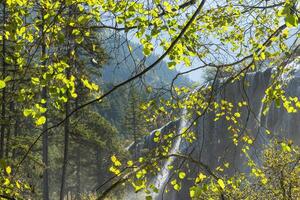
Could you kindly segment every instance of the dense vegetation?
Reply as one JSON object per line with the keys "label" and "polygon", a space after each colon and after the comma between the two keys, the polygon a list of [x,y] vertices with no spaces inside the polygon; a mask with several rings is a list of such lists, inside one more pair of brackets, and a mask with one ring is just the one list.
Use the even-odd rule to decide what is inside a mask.
{"label": "dense vegetation", "polygon": [[[300,199],[300,156],[299,147],[287,138],[279,137],[266,127],[264,133],[272,138],[264,146],[258,162],[249,154],[255,147],[255,137],[244,129],[242,119],[246,114],[240,111],[245,108],[250,112],[249,97],[240,102],[230,102],[220,97],[222,89],[227,85],[240,81],[249,87],[245,77],[253,72],[272,68],[272,78],[264,92],[262,115],[266,115],[274,105],[290,114],[297,113],[300,108],[299,94],[289,94],[285,92],[287,78],[294,69],[290,62],[299,63],[299,2],[295,0],[252,0],[224,0],[220,1],[200,0],[134,1],[110,0],[2,0],[0,10],[1,41],[0,88],[1,107],[0,120],[0,199],[129,199],[132,191],[142,195],[137,197],[148,199],[172,190],[180,193],[185,181],[189,181],[189,199]],[[213,114],[215,123],[221,119],[226,119],[231,144],[239,147],[241,153],[247,158],[243,164],[248,166],[246,172],[223,173],[225,169],[232,169],[232,163],[224,162],[222,166],[211,166],[192,156],[193,151],[182,153],[172,151],[178,138],[182,138],[188,146],[200,140],[191,127],[197,126],[197,119]],[[169,162],[168,170],[173,174],[162,189],[156,186],[152,179],[162,172],[162,165]],[[156,131],[147,137],[151,131],[180,120],[190,122],[178,131],[173,129],[165,132]],[[203,78],[204,83],[199,86],[183,76],[200,70],[207,74]],[[189,162],[197,165],[197,176],[189,176]],[[154,145],[149,149],[141,148],[140,144],[150,139]],[[174,157],[179,164],[173,167]],[[175,70],[184,65],[184,70]]]}

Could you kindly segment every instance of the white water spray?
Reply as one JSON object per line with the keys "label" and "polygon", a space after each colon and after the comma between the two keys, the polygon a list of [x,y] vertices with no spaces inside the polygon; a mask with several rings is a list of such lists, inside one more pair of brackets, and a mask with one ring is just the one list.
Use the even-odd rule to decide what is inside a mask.
{"label": "white water spray", "polygon": [[[154,198],[154,199],[158,197],[161,191],[163,191],[166,183],[168,179],[170,172],[170,171],[168,168],[168,166],[172,165],[175,159],[176,158],[172,156],[167,159],[158,175],[156,177],[154,181],[154,186],[158,189],[159,193],[156,193],[152,195]],[[177,134],[180,135],[187,127],[188,122],[186,118],[186,113],[187,113],[186,109],[183,109],[182,114],[183,117],[182,118],[180,124],[179,130]],[[169,154],[173,154],[180,153],[180,146],[182,138],[181,136],[176,136],[175,142]]]}

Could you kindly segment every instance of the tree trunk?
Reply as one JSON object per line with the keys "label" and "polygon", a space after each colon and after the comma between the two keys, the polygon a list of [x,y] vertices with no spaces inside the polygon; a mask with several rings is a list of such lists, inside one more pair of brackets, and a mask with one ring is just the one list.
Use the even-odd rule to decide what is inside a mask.
{"label": "tree trunk", "polygon": [[[43,173],[43,200],[49,200],[49,173],[48,166],[49,168],[48,155],[48,130],[47,132],[48,126],[48,117],[47,113],[48,111],[45,112],[46,121],[44,125],[43,124],[43,129],[42,146],[42,159],[45,167]],[[46,54],[45,34],[44,31],[44,11],[42,8],[41,13],[41,19],[43,19],[42,24],[41,30],[42,44],[42,49],[41,56],[43,60],[44,58]],[[48,108],[47,99],[48,101],[47,93],[47,89],[45,85],[42,90],[42,100],[43,98],[46,102],[45,105],[44,105],[47,110]],[[46,63],[44,60],[42,63],[42,65],[46,65]]]}
{"label": "tree trunk", "polygon": [[[1,135],[0,142],[0,159],[4,157],[4,149],[5,125],[6,109],[5,111],[6,101],[6,88],[3,88],[2,91],[2,102],[1,118],[2,122],[1,127],[0,133],[1,131],[0,137]],[[3,3],[3,24],[2,31],[3,29],[2,42],[2,79],[5,79],[6,73],[6,65],[5,61],[6,51],[5,47],[6,43],[5,38],[5,31],[6,13],[6,4],[4,0]]]}
{"label": "tree trunk", "polygon": [[[68,116],[70,111],[70,97],[68,94],[68,90],[67,93],[67,97],[68,101],[65,104],[65,115],[66,119],[64,129],[64,152],[63,159],[62,176],[61,185],[60,196],[60,200],[63,200],[65,194],[66,182],[67,166],[68,160],[69,142],[69,134],[70,130],[69,129],[70,124],[70,120]],[[71,58],[71,53],[72,49],[70,29],[67,29],[68,41],[69,42],[68,47],[68,56],[70,60]],[[69,68],[67,69],[66,70],[66,77],[69,78],[71,73]],[[70,9],[69,14],[71,17],[71,11]],[[71,60],[71,64],[72,62],[72,60]]]}
{"label": "tree trunk", "polygon": [[80,143],[77,148],[76,157],[76,169],[77,167],[76,172],[76,199],[80,200],[81,188],[81,181],[80,177],[81,169],[81,155],[80,151],[81,151],[80,147]]}
{"label": "tree trunk", "polygon": [[[19,134],[19,129],[20,131],[19,126],[20,121],[19,117],[19,114],[17,109],[15,105],[14,107],[15,118],[14,133],[14,137],[17,137]],[[16,157],[17,154],[18,156],[18,152],[14,147],[12,153],[12,158],[15,159]]]}
{"label": "tree trunk", "polygon": [[[76,194],[75,199],[81,200],[80,194],[81,196],[81,176],[80,178],[81,170],[81,146],[79,142],[76,151]],[[78,103],[80,99],[79,98],[81,97],[77,97],[77,99],[75,101],[75,109],[79,108],[78,107]],[[76,120],[79,117],[78,114],[79,113],[75,113]],[[78,85],[77,89],[79,90],[80,86],[80,82],[76,85]],[[75,67],[76,69],[76,64]]]}
{"label": "tree trunk", "polygon": [[[43,130],[44,132],[42,140],[42,154],[43,162],[45,166],[43,173],[43,200],[49,200],[49,172],[48,168],[49,164],[48,159],[48,130],[47,132],[48,126],[48,117],[46,112],[46,119],[47,119],[44,125],[43,126]],[[42,96],[43,99],[47,99],[47,89],[43,87]],[[47,103],[45,106],[46,106],[47,109]]]}
{"label": "tree trunk", "polygon": [[132,105],[132,112],[133,116],[132,121],[133,129],[134,145],[135,143],[134,150],[134,157],[136,160],[137,156],[137,138],[136,123],[136,116],[135,105],[136,107],[135,102],[136,104],[134,97],[132,97],[133,102]]}
{"label": "tree trunk", "polygon": [[[61,187],[60,194],[60,200],[63,200],[65,193],[66,178],[67,166],[68,158],[69,140],[69,127],[70,121],[68,117],[65,121],[64,132],[64,155],[62,171]],[[69,111],[69,102],[66,102],[65,107],[65,114],[67,118]]]}
{"label": "tree trunk", "polygon": [[11,131],[10,126],[12,118],[11,116],[13,112],[14,108],[14,106],[13,102],[10,102],[10,111],[8,120],[9,126],[7,126],[6,135],[6,144],[5,155],[7,159],[9,157],[10,141],[10,137]]}
{"label": "tree trunk", "polygon": [[96,173],[97,173],[96,175],[98,183],[98,185],[101,185],[103,181],[103,177],[101,175],[102,170],[101,169],[101,160],[102,162],[100,149],[97,145],[96,147],[96,169],[98,169]]}

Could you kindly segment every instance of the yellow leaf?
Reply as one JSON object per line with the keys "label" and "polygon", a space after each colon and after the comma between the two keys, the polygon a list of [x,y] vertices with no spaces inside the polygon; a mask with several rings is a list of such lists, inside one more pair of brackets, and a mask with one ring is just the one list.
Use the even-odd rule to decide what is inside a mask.
{"label": "yellow leaf", "polygon": [[16,185],[19,190],[21,187],[18,181],[16,181]]}
{"label": "yellow leaf", "polygon": [[218,181],[217,181],[220,187],[223,189],[225,188],[225,185],[222,179],[218,179]]}
{"label": "yellow leaf", "polygon": [[253,140],[251,139],[250,138],[247,142],[249,143],[247,144],[253,144]]}
{"label": "yellow leaf", "polygon": [[184,179],[186,175],[186,173],[184,172],[179,172],[178,176],[180,179]]}
{"label": "yellow leaf", "polygon": [[195,190],[190,190],[190,196],[191,198],[195,197]]}
{"label": "yellow leaf", "polygon": [[207,176],[201,173],[200,173],[196,179],[195,182],[198,183],[203,181]]}
{"label": "yellow leaf", "polygon": [[30,109],[24,109],[23,113],[25,117],[29,116],[32,112],[32,110]]}
{"label": "yellow leaf", "polygon": [[5,185],[9,185],[10,184],[10,180],[7,178],[5,178],[4,186]]}
{"label": "yellow leaf", "polygon": [[133,165],[133,161],[129,160],[127,163],[127,164],[129,167]]}
{"label": "yellow leaf", "polygon": [[6,85],[5,81],[1,80],[0,81],[0,89],[2,89],[6,87]]}
{"label": "yellow leaf", "polygon": [[239,118],[240,117],[240,113],[236,112],[234,115],[235,117]]}
{"label": "yellow leaf", "polygon": [[265,184],[263,185],[267,184],[268,181],[267,178],[264,178],[261,180],[262,184]]}
{"label": "yellow leaf", "polygon": [[46,121],[46,117],[44,116],[42,116],[38,118],[35,123],[36,123],[37,126],[43,125]]}
{"label": "yellow leaf", "polygon": [[114,154],[111,158],[111,160],[115,166],[121,166],[121,162],[119,161],[115,155]]}
{"label": "yellow leaf", "polygon": [[261,52],[260,56],[262,60],[265,60],[266,57],[264,52]]}
{"label": "yellow leaf", "polygon": [[119,176],[121,173],[121,171],[113,166],[112,165],[109,169],[109,171]]}
{"label": "yellow leaf", "polygon": [[180,186],[179,184],[175,184],[174,186],[174,190],[179,191],[181,187]]}
{"label": "yellow leaf", "polygon": [[6,172],[7,174],[11,174],[11,167],[9,166],[6,167]]}

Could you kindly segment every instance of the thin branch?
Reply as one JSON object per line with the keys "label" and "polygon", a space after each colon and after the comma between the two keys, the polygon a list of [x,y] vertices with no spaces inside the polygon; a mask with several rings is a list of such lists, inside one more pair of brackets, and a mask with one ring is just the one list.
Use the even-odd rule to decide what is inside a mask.
{"label": "thin branch", "polygon": [[105,98],[115,91],[119,88],[131,82],[145,74],[152,69],[158,64],[172,51],[174,47],[183,36],[188,29],[194,21],[202,9],[206,1],[207,0],[202,0],[196,11],[195,11],[193,15],[176,38],[174,40],[166,51],[152,64],[139,73],[132,77],[118,84],[108,91],[99,97],[86,103],[79,106],[68,114],[65,118],[58,123],[50,127],[39,134],[39,135],[30,146],[29,148],[21,160],[18,164],[16,168],[16,172],[17,172],[20,166],[24,161],[32,149],[39,140],[44,133],[63,124],[67,119],[80,110]]}
{"label": "thin branch", "polygon": [[[96,25],[88,27],[88,28],[93,29],[111,29],[117,31],[123,31],[128,32],[130,30],[138,28],[138,26],[122,27],[112,26],[103,24],[101,25]],[[195,4],[196,0],[192,0],[188,1],[180,5],[178,9],[174,9],[173,7],[172,11],[174,12],[185,8],[194,4]],[[168,13],[164,10],[157,16],[160,17],[161,17]],[[154,24],[149,24],[152,25]]]}

